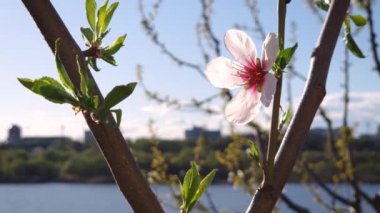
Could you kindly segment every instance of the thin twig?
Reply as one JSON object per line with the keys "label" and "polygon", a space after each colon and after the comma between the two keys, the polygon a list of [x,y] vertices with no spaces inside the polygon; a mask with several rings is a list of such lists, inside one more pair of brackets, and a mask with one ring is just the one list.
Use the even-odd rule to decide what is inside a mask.
{"label": "thin twig", "polygon": [[332,197],[344,204],[350,206],[354,206],[355,204],[355,202],[350,200],[347,198],[343,197],[339,194],[335,192],[335,191],[331,189],[324,183],[319,179],[318,175],[314,173],[315,172],[311,170],[307,164],[304,164],[304,168],[311,176],[318,185],[328,194]]}
{"label": "thin twig", "polygon": [[[270,129],[268,146],[267,155],[267,164],[265,168],[264,183],[265,183],[264,187],[269,186],[271,187],[274,177],[273,173],[274,161],[276,153],[278,148],[279,124],[279,117],[280,105],[282,89],[282,84],[283,76],[281,71],[276,77],[277,79],[276,87],[273,100],[272,110],[271,125]],[[286,4],[284,0],[278,0],[278,37],[279,51],[284,50],[285,34],[285,26],[286,8]]]}
{"label": "thin twig", "polygon": [[300,206],[292,201],[286,194],[283,193],[282,192],[280,197],[283,202],[290,208],[296,212],[299,213],[307,213],[311,212],[309,210],[305,208]]}
{"label": "thin twig", "polygon": [[[257,1],[255,0],[245,0],[245,4],[249,10],[251,16],[254,24],[254,26],[252,29],[252,31],[257,33],[261,40],[265,40],[266,35],[265,30],[262,23],[260,18],[259,15],[260,12],[257,6]],[[247,30],[251,28],[248,27],[243,25],[236,24],[236,27],[243,30]]]}
{"label": "thin twig", "polygon": [[327,125],[328,135],[328,142],[330,146],[330,148],[332,152],[335,159],[336,161],[338,158],[338,152],[335,144],[336,142],[335,136],[331,119],[327,116],[326,111],[325,109],[320,106],[319,108],[319,112],[320,116],[324,119]]}
{"label": "thin twig", "polygon": [[142,20],[141,22],[146,33],[157,46],[159,47],[163,54],[167,56],[180,66],[188,67],[189,68],[196,71],[201,76],[206,79],[205,75],[201,66],[197,64],[190,62],[187,61],[179,57],[171,50],[165,45],[165,43],[160,40],[159,37],[158,33],[153,24],[151,19],[149,19],[145,13],[144,9],[142,5],[142,0],[140,0],[139,3],[139,9],[141,16]]}

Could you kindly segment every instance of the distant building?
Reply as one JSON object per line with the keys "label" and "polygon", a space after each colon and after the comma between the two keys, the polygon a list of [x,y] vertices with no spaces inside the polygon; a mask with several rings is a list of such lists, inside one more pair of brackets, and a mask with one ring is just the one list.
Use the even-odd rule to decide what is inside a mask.
{"label": "distant building", "polygon": [[38,137],[22,137],[21,130],[21,128],[17,125],[11,125],[13,126],[9,129],[8,134],[7,144],[11,146],[16,146],[21,145],[19,146],[36,147],[40,147],[45,148],[51,145],[52,143],[57,142],[67,142],[72,141],[70,138],[61,136]]}
{"label": "distant building", "polygon": [[322,137],[327,138],[327,137],[329,133],[328,134],[328,129],[322,128],[312,128],[314,129],[310,129],[308,133],[309,136],[314,137]]}
{"label": "distant building", "polygon": [[91,131],[85,131],[84,134],[84,142],[87,143],[95,143],[95,139]]}
{"label": "distant building", "polygon": [[324,150],[325,144],[328,137],[328,129],[322,128],[312,128],[314,129],[310,129],[306,137],[305,142],[303,148],[305,150],[309,150],[320,151]]}
{"label": "distant building", "polygon": [[7,143],[10,144],[16,144],[21,142],[21,128],[17,125],[12,125],[12,127],[10,128],[8,132],[8,136]]}
{"label": "distant building", "polygon": [[185,136],[186,140],[195,140],[202,136],[209,140],[219,140],[221,137],[221,133],[219,130],[213,131],[206,130],[202,128],[198,127],[193,127],[192,129],[188,130],[185,131]]}

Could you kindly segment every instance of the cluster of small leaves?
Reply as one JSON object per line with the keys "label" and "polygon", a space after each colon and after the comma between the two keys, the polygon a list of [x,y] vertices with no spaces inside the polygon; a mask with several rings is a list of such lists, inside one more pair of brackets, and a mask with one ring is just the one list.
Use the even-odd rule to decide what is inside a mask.
{"label": "cluster of small leaves", "polygon": [[109,24],[115,11],[118,6],[118,2],[113,3],[108,8],[108,0],[103,3],[96,12],[97,5],[95,0],[86,0],[86,10],[87,18],[90,28],[81,28],[82,36],[84,40],[86,45],[90,48],[85,52],[88,57],[88,64],[96,71],[100,70],[97,66],[96,59],[99,58],[110,64],[115,66],[117,65],[113,55],[118,52],[123,45],[124,41],[127,35],[125,34],[119,37],[110,45],[105,47],[101,47],[103,38],[109,33],[110,29],[108,29]]}
{"label": "cluster of small leaves", "polygon": [[275,62],[273,65],[273,70],[275,71],[275,75],[277,76],[281,76],[282,73],[285,68],[290,62],[290,61],[298,46],[297,42],[294,46],[281,50],[277,53],[277,57]]}
{"label": "cluster of small leaves", "polygon": [[[366,18],[360,15],[352,15],[348,14],[345,19],[344,22],[344,35],[343,39],[344,43],[350,52],[356,56],[360,58],[364,58],[365,57],[361,50],[355,41],[352,35],[351,30],[351,21],[358,27],[363,27],[367,22]],[[316,1],[316,6],[325,11],[329,11],[328,10],[330,6],[331,5],[323,0],[320,0]]]}
{"label": "cluster of small leaves", "polygon": [[102,105],[94,112],[95,118],[95,119],[99,119],[99,121],[103,123],[107,123],[107,118],[110,113],[114,113],[116,116],[117,126],[119,126],[121,121],[122,114],[122,110],[120,109],[110,109],[112,108],[116,105],[121,102],[132,94],[137,84],[136,82],[132,82],[125,85],[119,85],[114,87],[106,96]]}
{"label": "cluster of small leaves", "polygon": [[107,117],[112,113],[116,113],[117,126],[121,125],[120,124],[122,114],[121,109],[111,109],[116,105],[129,96],[133,91],[137,83],[130,83],[126,85],[120,85],[113,88],[106,96],[103,103],[100,104],[98,95],[94,95],[95,83],[91,77],[89,77],[87,70],[83,70],[79,62],[79,58],[77,55],[77,63],[80,76],[80,89],[76,88],[70,79],[67,72],[60,59],[58,54],[59,50],[59,38],[55,44],[55,61],[61,83],[50,77],[44,77],[34,80],[26,78],[18,78],[21,84],[33,92],[44,97],[46,99],[54,103],[62,104],[66,103],[72,105],[75,111],[90,112],[94,121],[98,122],[107,123],[108,121]]}
{"label": "cluster of small leaves", "polygon": [[357,27],[361,27],[365,25],[366,23],[366,19],[360,15],[349,15],[344,21],[344,29],[345,27],[344,33],[344,37],[343,39],[346,46],[354,55],[360,58],[365,58],[364,54],[362,52],[359,47],[356,43],[352,36],[351,31],[351,20]]}
{"label": "cluster of small leaves", "polygon": [[206,190],[207,188],[211,183],[214,178],[215,174],[217,170],[213,169],[206,177],[201,180],[201,179],[198,166],[195,162],[191,162],[191,168],[186,172],[183,183],[181,184],[180,182],[180,188],[183,204],[182,202],[181,211],[183,213],[189,213],[199,199]]}
{"label": "cluster of small leaves", "polygon": [[[88,94],[93,93],[93,89],[94,83],[87,76],[83,71],[83,70],[79,68],[80,76],[81,79],[80,84],[80,91],[76,88],[70,79],[58,55],[59,43],[60,43],[58,39],[55,44],[55,59],[56,65],[60,79],[61,83],[52,78],[48,77],[44,77],[37,79],[33,80],[26,78],[18,78],[21,84],[22,84],[27,88],[37,94],[42,96],[51,102],[60,104],[67,103],[72,105],[74,110],[79,110],[87,108],[97,108],[98,103],[98,97],[96,96],[88,99]],[[69,92],[66,90],[68,88]]]}
{"label": "cluster of small leaves", "polygon": [[[253,195],[256,190],[257,183],[261,181],[263,176],[262,167],[262,163],[259,161],[262,161],[261,153],[258,148],[256,143],[254,144],[255,148],[251,148],[257,151],[252,151],[248,144],[250,140],[244,136],[234,133],[232,140],[224,150],[215,152],[217,161],[229,171],[228,176],[228,181],[235,186],[241,187],[249,194]],[[249,158],[257,159],[250,162]]]}
{"label": "cluster of small leaves", "polygon": [[340,135],[341,137],[337,140],[336,145],[338,152],[339,159],[337,160],[336,164],[337,168],[342,172],[333,176],[334,181],[345,180],[349,180],[352,178],[353,174],[353,168],[351,163],[349,145],[352,139],[351,130],[349,127],[342,127],[340,131]]}

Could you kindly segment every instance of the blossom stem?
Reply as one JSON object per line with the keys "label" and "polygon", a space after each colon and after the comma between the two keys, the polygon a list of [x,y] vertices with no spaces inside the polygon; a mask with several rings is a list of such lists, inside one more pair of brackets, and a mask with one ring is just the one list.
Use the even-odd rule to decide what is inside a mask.
{"label": "blossom stem", "polygon": [[[269,138],[269,143],[267,151],[267,169],[266,173],[267,177],[265,177],[267,181],[265,184],[268,185],[272,185],[273,181],[273,168],[275,156],[278,149],[278,136],[279,132],[278,129],[279,117],[280,103],[282,87],[282,72],[276,72],[277,81],[273,104],[271,126]],[[284,49],[285,26],[286,8],[286,0],[278,0],[278,37],[279,49],[280,51]]]}

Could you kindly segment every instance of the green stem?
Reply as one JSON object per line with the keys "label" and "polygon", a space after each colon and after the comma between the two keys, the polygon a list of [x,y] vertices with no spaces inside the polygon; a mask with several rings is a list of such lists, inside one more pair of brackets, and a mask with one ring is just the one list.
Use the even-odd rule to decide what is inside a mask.
{"label": "green stem", "polygon": [[[276,73],[277,80],[276,89],[274,96],[273,106],[272,111],[272,117],[268,148],[267,155],[267,175],[268,185],[272,185],[273,181],[273,168],[275,156],[278,148],[278,137],[279,133],[278,129],[279,117],[280,104],[282,85],[282,71]],[[285,27],[286,5],[285,0],[278,0],[278,36],[279,50],[283,50],[284,48]]]}

